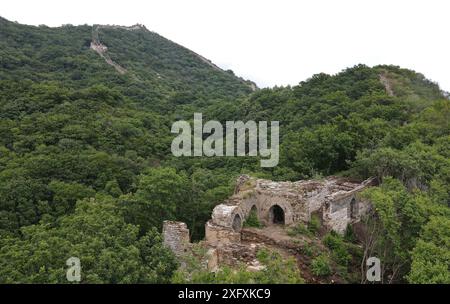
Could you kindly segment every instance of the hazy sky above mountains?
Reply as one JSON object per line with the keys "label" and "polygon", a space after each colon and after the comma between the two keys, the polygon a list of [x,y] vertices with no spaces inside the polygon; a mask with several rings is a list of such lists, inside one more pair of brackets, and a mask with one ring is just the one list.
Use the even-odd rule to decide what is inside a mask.
{"label": "hazy sky above mountains", "polygon": [[203,0],[158,0],[96,1],[90,0],[60,1],[42,0],[38,1],[2,0],[0,4],[0,16],[25,24],[57,26],[64,24],[109,24],[130,25],[138,23],[210,59],[224,69],[231,69],[238,75],[254,81],[261,87],[279,85],[294,85],[316,73],[323,72],[332,74],[361,62],[370,66],[380,64],[393,64],[416,70],[432,80],[438,82],[444,90],[450,91],[450,24],[449,20],[450,0],[365,0],[316,0],[305,1],[225,0],[221,1]]}

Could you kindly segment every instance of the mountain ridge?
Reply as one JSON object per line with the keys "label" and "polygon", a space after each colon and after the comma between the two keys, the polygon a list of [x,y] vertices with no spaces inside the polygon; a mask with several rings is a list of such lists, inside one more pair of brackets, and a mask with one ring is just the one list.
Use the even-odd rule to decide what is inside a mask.
{"label": "mountain ridge", "polygon": [[[2,64],[10,70],[15,68],[19,71],[24,64],[34,66],[32,73],[39,71],[46,72],[46,63],[53,65],[47,71],[58,68],[67,75],[73,70],[74,75],[64,81],[77,80],[82,76],[78,72],[81,68],[86,73],[100,76],[106,84],[111,81],[117,82],[112,75],[105,75],[104,71],[97,71],[101,67],[96,63],[92,62],[91,55],[87,51],[91,44],[90,37],[97,34],[104,45],[108,50],[108,57],[124,69],[131,71],[135,79],[139,79],[147,86],[159,87],[158,91],[163,92],[167,99],[176,91],[199,91],[213,99],[218,97],[239,96],[250,93],[254,89],[254,84],[237,77],[219,68],[203,57],[143,27],[139,27],[137,31],[128,31],[129,27],[115,26],[84,25],[78,26],[67,25],[53,28],[48,27],[23,25],[10,22],[3,18],[0,32],[2,40],[2,49],[4,53]],[[29,43],[25,46],[31,49],[23,54],[23,47],[17,43],[22,39],[28,39]],[[25,79],[31,76],[28,71],[20,75]],[[7,53],[19,52],[20,56],[12,57]],[[92,67],[87,67],[87,61],[91,61]],[[41,75],[40,79],[44,81],[47,75]],[[56,48],[64,49],[64,52],[56,51]],[[48,45],[41,43],[48,40]],[[126,31],[129,35],[125,35],[122,31]],[[4,74],[6,79],[10,75]],[[14,38],[9,34],[14,33]],[[126,52],[132,50],[131,54]]]}
{"label": "mountain ridge", "polygon": [[[285,283],[303,281],[293,263],[267,253],[260,257],[271,267],[255,276],[232,270],[214,273],[204,272],[195,264],[192,273],[176,273],[177,264],[170,252],[162,245],[160,232],[163,219],[186,222],[193,241],[202,239],[213,208],[234,193],[234,180],[242,174],[275,181],[319,180],[330,175],[360,179],[374,176],[381,184],[363,195],[374,203],[378,215],[371,217],[378,244],[367,244],[354,236],[352,226],[347,227],[345,240],[327,233],[322,240],[328,250],[309,243],[298,251],[300,256],[307,256],[309,271],[329,283],[336,275],[344,282],[361,282],[363,252],[372,252],[384,260],[383,279],[394,282],[449,282],[447,241],[450,236],[450,145],[450,102],[437,85],[420,73],[390,65],[371,67],[359,64],[332,75],[318,73],[294,86],[265,88],[254,91],[230,72],[219,71],[188,50],[150,31],[119,28],[103,28],[99,30],[98,44],[107,48],[106,58],[91,49],[93,26],[65,26],[57,29],[19,25],[0,18],[0,282],[67,283],[63,264],[69,256],[77,256],[83,263],[84,283],[149,283],[185,282],[195,277],[198,282],[242,282],[245,278],[263,282]],[[171,152],[171,143],[175,136],[170,130],[174,122],[180,120],[192,121],[195,113],[203,113],[203,121],[280,121],[279,164],[272,168],[260,168],[260,157],[174,157]],[[307,226],[287,227],[290,234],[320,238],[320,220],[313,221]],[[126,73],[119,73],[105,58],[125,69]],[[437,265],[431,271],[422,265]]]}

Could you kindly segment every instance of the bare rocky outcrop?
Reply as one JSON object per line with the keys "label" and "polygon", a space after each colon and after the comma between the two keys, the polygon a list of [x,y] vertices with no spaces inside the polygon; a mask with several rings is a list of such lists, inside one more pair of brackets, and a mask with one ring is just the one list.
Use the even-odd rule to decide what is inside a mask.
{"label": "bare rocky outcrop", "polygon": [[395,94],[393,90],[391,82],[387,76],[387,74],[386,73],[382,73],[379,75],[380,81],[383,85],[384,85],[386,93],[390,96],[395,96]]}

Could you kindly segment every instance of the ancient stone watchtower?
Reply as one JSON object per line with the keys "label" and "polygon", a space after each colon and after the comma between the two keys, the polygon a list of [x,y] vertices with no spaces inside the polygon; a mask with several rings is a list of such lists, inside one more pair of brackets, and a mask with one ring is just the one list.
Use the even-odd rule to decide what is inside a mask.
{"label": "ancient stone watchtower", "polygon": [[[243,262],[253,269],[259,269],[260,265],[256,258],[256,252],[261,244],[276,244],[276,246],[288,246],[286,242],[275,237],[258,232],[277,227],[290,226],[311,221],[313,216],[321,221],[322,227],[343,234],[348,225],[352,225],[360,221],[362,217],[370,211],[372,205],[358,194],[365,189],[376,184],[376,180],[372,178],[362,181],[356,181],[341,177],[335,177],[331,176],[320,180],[307,180],[292,182],[277,182],[269,180],[257,179],[243,174],[237,181],[233,195],[213,209],[211,219],[205,223],[205,238],[203,243],[208,249],[208,269],[212,270],[217,269],[218,265],[235,265],[239,262]],[[163,228],[164,244],[170,248],[177,256],[181,256],[190,251],[189,232],[186,224],[181,222],[165,221]],[[243,225],[251,216],[257,218],[262,228],[245,228]]]}
{"label": "ancient stone watchtower", "polygon": [[312,214],[317,214],[325,227],[342,234],[348,225],[359,221],[370,207],[369,203],[358,196],[358,193],[374,184],[375,180],[371,178],[361,182],[355,181],[340,177],[331,176],[321,180],[307,180],[292,182],[278,182],[261,179],[255,179],[245,175],[238,178],[234,194],[224,202],[216,206],[213,211],[211,220],[206,223],[206,240],[212,243],[216,243],[218,239],[222,242],[235,242],[239,240],[240,232],[242,225],[252,211],[264,226],[277,225],[290,225],[300,222],[310,222]]}

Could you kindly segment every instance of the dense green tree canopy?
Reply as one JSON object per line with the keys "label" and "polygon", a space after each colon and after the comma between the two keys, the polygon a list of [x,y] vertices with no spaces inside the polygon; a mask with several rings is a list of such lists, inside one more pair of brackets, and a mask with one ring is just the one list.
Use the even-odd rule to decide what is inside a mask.
{"label": "dense green tree canopy", "polygon": [[[175,264],[169,253],[161,247],[158,232],[164,219],[185,220],[195,241],[202,238],[204,225],[214,206],[232,193],[234,180],[241,172],[276,180],[295,180],[334,174],[363,179],[375,175],[382,184],[367,194],[377,208],[376,223],[378,242],[370,249],[380,252],[387,247],[390,251],[383,258],[392,281],[429,282],[448,282],[448,249],[450,190],[450,101],[437,85],[416,72],[393,66],[355,66],[335,75],[317,74],[295,86],[252,90],[253,84],[217,67],[198,55],[142,27],[134,30],[121,28],[66,25],[58,28],[25,26],[0,18],[0,240],[0,282],[63,282],[65,259],[78,254],[85,270],[84,282],[167,282]],[[194,112],[202,112],[204,120],[280,121],[280,164],[273,168],[261,168],[256,157],[173,157],[169,147],[175,135],[170,133],[171,124],[178,119],[192,120]],[[93,38],[107,47],[109,58],[126,69],[126,73],[119,73],[90,47]]]}
{"label": "dense green tree canopy", "polygon": [[61,216],[55,224],[43,220],[38,224],[21,228],[21,237],[7,237],[0,239],[0,281],[6,283],[66,283],[66,260],[73,256],[80,259],[82,270],[81,283],[137,283],[141,282],[154,283],[168,282],[177,265],[172,254],[167,248],[163,247],[159,233],[154,229],[149,230],[144,236],[139,237],[137,226],[125,223],[116,205],[108,200],[87,199],[78,202],[73,213]]}

